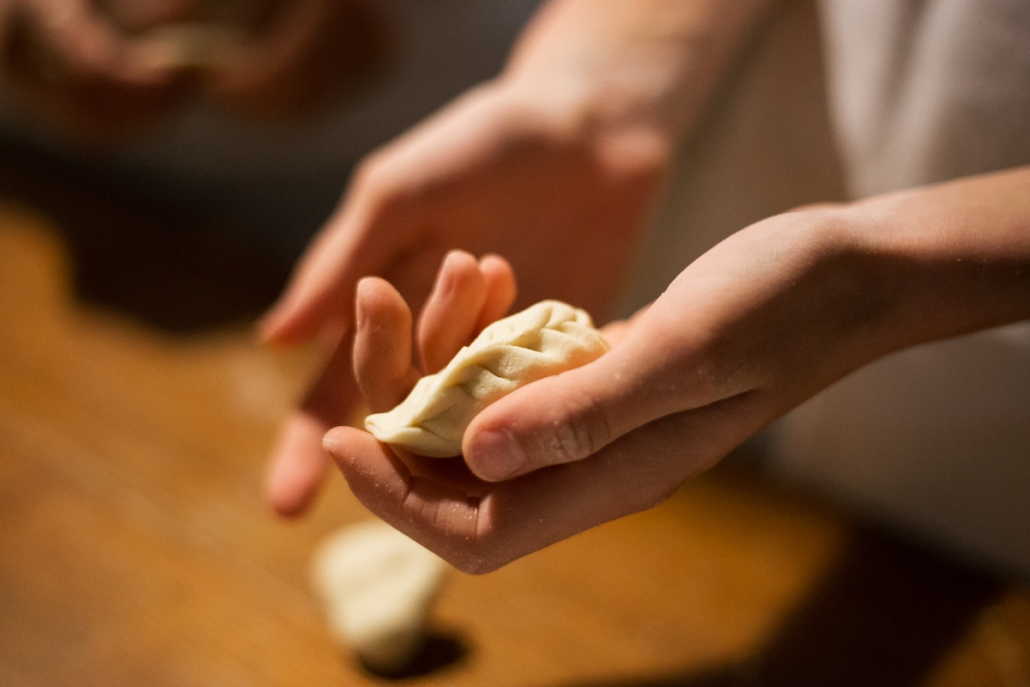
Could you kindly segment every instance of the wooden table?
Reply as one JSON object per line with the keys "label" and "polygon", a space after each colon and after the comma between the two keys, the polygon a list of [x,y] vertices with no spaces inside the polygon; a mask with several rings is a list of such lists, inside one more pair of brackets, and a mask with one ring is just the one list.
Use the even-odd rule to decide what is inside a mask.
{"label": "wooden table", "polygon": [[[70,279],[84,268],[72,263],[52,211],[2,201],[0,218],[0,684],[48,687],[67,685],[360,685],[380,683],[332,643],[308,584],[309,554],[321,537],[338,526],[368,517],[335,474],[311,516],[293,523],[274,518],[261,499],[263,464],[277,425],[311,373],[311,356],[275,354],[256,346],[245,323],[188,333],[167,331],[75,296]],[[434,640],[406,684],[595,686],[828,685],[1027,685],[1030,678],[1030,591],[858,522],[739,470],[721,469],[692,481],[660,508],[597,529],[480,578],[451,573],[434,621]]]}
{"label": "wooden table", "polygon": [[[254,344],[247,323],[280,288],[283,271],[223,240],[192,210],[122,191],[127,179],[106,179],[92,168],[0,140],[0,687],[380,685],[331,640],[307,581],[310,553],[324,534],[368,516],[335,473],[310,516],[294,523],[275,519],[262,500],[262,470],[278,423],[313,372],[309,353],[274,354]],[[660,508],[601,527],[480,578],[451,573],[434,618],[434,638],[405,685],[594,687],[920,685],[1030,686],[1030,589],[884,532],[737,468],[720,468],[691,482]],[[695,141],[672,204],[678,221],[716,237],[795,204],[840,196],[842,189],[827,128],[813,2],[794,0],[784,7]]]}

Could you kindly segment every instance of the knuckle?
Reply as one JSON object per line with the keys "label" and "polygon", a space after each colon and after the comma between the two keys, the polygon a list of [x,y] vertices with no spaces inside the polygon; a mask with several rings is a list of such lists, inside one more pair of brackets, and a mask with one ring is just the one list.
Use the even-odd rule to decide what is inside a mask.
{"label": "knuckle", "polygon": [[362,194],[376,193],[385,181],[385,175],[379,155],[373,153],[360,162],[355,169],[351,184],[353,193]]}
{"label": "knuckle", "polygon": [[558,399],[556,406],[568,409],[547,428],[543,446],[547,457],[545,462],[549,464],[566,463],[582,459],[597,452],[609,443],[612,437],[612,429],[603,406],[593,395],[584,390],[565,390]]}
{"label": "knuckle", "polygon": [[[405,523],[396,526],[404,531],[404,525],[414,521],[421,523],[421,529],[408,534],[457,570],[470,575],[482,575],[497,570],[514,559],[510,552],[512,542],[504,528],[500,526],[492,509],[481,510],[477,498],[469,498],[476,503],[472,513],[466,512],[464,508],[455,509],[444,501],[434,500],[422,503],[413,504]],[[408,502],[417,501],[409,497]]]}
{"label": "knuckle", "polygon": [[404,184],[391,165],[372,162],[368,169],[357,173],[351,193],[355,198],[359,199],[369,215],[380,219],[398,214],[411,199],[411,195],[405,189]]}
{"label": "knuckle", "polygon": [[399,196],[395,188],[394,177],[391,166],[381,153],[372,153],[361,162],[354,173],[351,189],[351,195],[361,198],[373,208],[378,211],[384,211],[390,209],[398,200]]}
{"label": "knuckle", "polygon": [[462,572],[473,575],[481,575],[495,571],[519,557],[518,537],[511,526],[511,522],[501,512],[507,509],[500,507],[492,500],[488,503],[480,501],[472,528],[458,545],[453,548],[448,562]]}

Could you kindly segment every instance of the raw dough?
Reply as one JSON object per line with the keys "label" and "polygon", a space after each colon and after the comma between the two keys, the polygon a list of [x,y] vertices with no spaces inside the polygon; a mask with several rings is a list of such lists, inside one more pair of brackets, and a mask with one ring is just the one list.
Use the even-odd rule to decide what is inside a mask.
{"label": "raw dough", "polygon": [[609,346],[586,312],[556,300],[546,300],[487,326],[470,345],[462,348],[445,368],[439,372],[422,378],[403,402],[388,412],[366,417],[366,428],[380,441],[400,446],[418,454],[434,457],[460,456],[462,438],[465,430],[475,416],[488,405],[532,381],[589,363],[609,350]]}
{"label": "raw dough", "polygon": [[426,622],[443,580],[447,566],[442,559],[382,521],[370,520],[343,528],[327,537],[320,546],[313,559],[313,582],[326,607],[330,628],[337,640],[351,648],[368,668],[380,673],[391,673],[403,668],[419,650],[425,638]]}

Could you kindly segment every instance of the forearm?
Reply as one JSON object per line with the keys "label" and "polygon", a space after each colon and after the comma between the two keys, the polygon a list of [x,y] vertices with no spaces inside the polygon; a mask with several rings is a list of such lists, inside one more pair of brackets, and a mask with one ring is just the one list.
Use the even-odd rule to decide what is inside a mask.
{"label": "forearm", "polygon": [[852,207],[857,219],[855,238],[861,248],[878,258],[881,289],[894,292],[884,294],[891,307],[884,321],[893,348],[959,335],[1030,318],[1030,166],[871,199]]}
{"label": "forearm", "polygon": [[546,90],[557,102],[567,104],[591,125],[614,129],[624,128],[647,129],[674,144],[691,128],[749,32],[776,0],[633,0],[553,0],[542,9],[524,33],[510,59],[503,78],[514,83],[531,83],[533,88]]}
{"label": "forearm", "polygon": [[[649,389],[664,414],[762,389],[768,422],[861,366],[903,348],[1030,318],[1030,167],[876,197],[847,205],[813,207],[772,217],[734,234],[688,266],[631,330],[617,350],[639,363],[640,387]],[[667,382],[681,374],[680,383]]]}

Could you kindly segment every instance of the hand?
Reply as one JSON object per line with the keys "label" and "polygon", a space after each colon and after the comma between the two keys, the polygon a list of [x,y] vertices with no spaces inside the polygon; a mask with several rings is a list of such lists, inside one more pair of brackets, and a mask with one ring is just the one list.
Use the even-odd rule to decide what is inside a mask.
{"label": "hand", "polygon": [[1030,318],[1030,168],[885,196],[849,206],[823,206],[770,218],[731,236],[688,267],[649,309],[607,331],[614,349],[591,364],[527,385],[483,410],[467,428],[463,443],[464,464],[476,479],[452,467],[447,475],[418,470],[361,431],[337,427],[324,440],[356,495],[378,515],[466,572],[485,572],[593,526],[659,504],[689,476],[709,466],[747,437],[849,372],[886,353],[927,341]]}
{"label": "hand", "polygon": [[665,173],[669,152],[652,140],[612,141],[598,132],[579,130],[587,124],[572,120],[577,115],[559,110],[526,88],[497,83],[475,89],[403,137],[364,161],[340,208],[307,253],[282,299],[262,323],[267,336],[276,343],[307,341],[328,321],[348,322],[352,314],[351,298],[358,278],[373,273],[390,280],[416,308],[425,299],[440,260],[448,250],[459,248],[474,253],[496,252],[505,255],[523,278],[525,304],[549,295],[595,311],[609,307],[654,194]]}
{"label": "hand", "polygon": [[25,104],[79,141],[89,144],[102,144],[131,135],[153,124],[175,107],[187,91],[188,74],[152,64],[146,58],[146,46],[138,39],[122,31],[112,18],[97,7],[93,0],[0,0],[0,71],[16,96]]}
{"label": "hand", "polygon": [[[857,273],[836,240],[824,240],[819,228],[834,211],[823,210],[768,220],[732,237],[687,269],[647,311],[605,330],[615,347],[592,364],[529,385],[486,408],[473,422],[464,436],[465,462],[418,458],[389,449],[364,432],[348,428],[333,429],[324,440],[358,498],[378,515],[467,572],[483,572],[600,523],[653,506],[671,494],[685,478],[711,465],[740,441],[855,363],[834,341],[848,338],[863,322],[825,317],[826,308],[849,293]],[[410,365],[411,325],[402,299],[384,283],[364,281],[358,294],[359,319],[355,368],[374,410],[387,410],[402,399],[420,375]],[[476,308],[463,307],[450,310],[451,330],[463,333],[443,351],[451,355],[475,334]],[[434,291],[424,314],[448,312]],[[470,301],[471,296],[451,295],[450,302]]]}
{"label": "hand", "polygon": [[[515,280],[510,265],[498,256],[487,256],[478,261],[466,252],[453,251],[444,259],[432,293],[420,316],[414,341],[411,311],[399,293],[386,280],[370,277],[358,283],[356,301],[357,323],[354,351],[354,370],[359,385],[371,412],[384,412],[393,408],[405,398],[423,375],[438,372],[487,325],[503,316],[516,298]],[[382,455],[388,456],[404,474],[435,485],[457,490],[475,499],[495,486],[479,479],[470,472],[460,458],[446,459],[421,457],[401,448],[379,445]],[[342,431],[373,447],[377,442],[364,432],[348,428]],[[376,495],[359,490],[354,492],[374,510]]]}
{"label": "hand", "polygon": [[[276,343],[306,340],[329,321],[346,329],[352,316],[352,296],[358,277],[375,273],[391,281],[415,308],[425,299],[437,266],[446,251],[457,247],[479,254],[498,252],[509,258],[524,280],[523,304],[552,296],[601,313],[610,305],[650,201],[665,170],[665,159],[654,158],[645,150],[613,159],[598,140],[574,132],[523,93],[487,86],[472,93],[365,163],[339,212],[308,253],[284,299],[266,322],[267,336]],[[321,437],[328,428],[342,423],[356,400],[349,376],[350,348],[343,346],[317,383],[317,389],[288,423],[269,476],[269,499],[280,513],[301,511],[319,480],[322,458]]]}
{"label": "hand", "polygon": [[[697,117],[744,36],[770,2],[764,0],[734,3],[730,11],[718,0],[685,3],[666,0],[554,0],[546,4],[523,33],[502,75],[472,92],[362,163],[340,209],[307,253],[284,297],[264,321],[265,337],[277,344],[307,341],[325,326],[350,327],[354,288],[360,277],[373,274],[387,278],[416,309],[425,298],[437,266],[446,251],[459,247],[475,254],[496,252],[510,259],[522,282],[522,306],[546,298],[559,298],[605,318],[616,294],[641,229],[679,143]],[[318,428],[341,423],[353,403],[353,386],[346,376],[351,349],[343,347],[298,413],[288,423],[269,476],[268,498],[280,512],[298,512],[312,495],[325,457],[312,442]]]}
{"label": "hand", "polygon": [[448,249],[463,248],[479,254],[495,250],[510,259],[524,282],[524,304],[549,297],[560,298],[602,316],[610,306],[637,235],[677,146],[688,132],[744,37],[766,10],[771,0],[747,0],[728,7],[717,0],[684,3],[673,0],[550,0],[521,35],[501,76],[469,93],[362,164],[341,208],[307,253],[284,297],[263,321],[265,336],[277,343],[307,341],[330,320],[349,323],[354,284],[361,275],[376,274],[389,278],[416,306],[424,299],[439,260]]}

